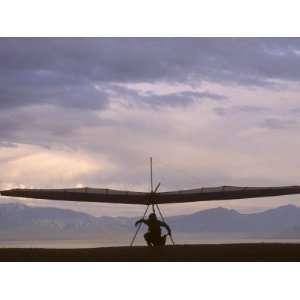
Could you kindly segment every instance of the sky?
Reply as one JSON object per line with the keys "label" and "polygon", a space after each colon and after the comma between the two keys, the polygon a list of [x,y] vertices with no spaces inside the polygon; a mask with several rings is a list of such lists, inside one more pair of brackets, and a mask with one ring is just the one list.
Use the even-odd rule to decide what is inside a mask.
{"label": "sky", "polygon": [[[153,156],[154,179],[155,183],[161,182],[160,191],[227,185],[252,186],[294,185],[300,183],[300,158],[299,120],[300,114],[300,39],[294,38],[0,38],[0,190],[17,187],[38,188],[53,188],[86,186],[143,191],[149,191],[149,157]],[[219,206],[247,213],[263,210],[287,204],[300,205],[300,196],[294,196],[170,205],[161,206],[167,215],[182,214]],[[51,206],[75,209],[97,215],[138,215],[144,213],[142,206],[60,202],[42,200],[2,198],[1,202],[15,202],[38,206]]]}

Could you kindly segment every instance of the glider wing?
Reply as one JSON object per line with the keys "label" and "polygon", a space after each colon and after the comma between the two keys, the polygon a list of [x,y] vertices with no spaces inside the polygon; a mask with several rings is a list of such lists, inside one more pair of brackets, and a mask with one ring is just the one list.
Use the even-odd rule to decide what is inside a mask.
{"label": "glider wing", "polygon": [[189,202],[206,201],[223,200],[240,199],[249,198],[268,197],[284,195],[296,194],[300,194],[300,186],[291,186],[269,187],[248,187],[226,186],[220,186],[222,187],[217,187],[194,189],[178,191],[174,191],[158,193],[157,204],[174,203],[182,203]]}
{"label": "glider wing", "polygon": [[89,188],[53,189],[15,189],[0,191],[3,196],[18,197],[68,201],[91,202],[98,202],[122,204],[134,204],[147,205],[153,203],[162,204],[181,203],[203,201],[228,200],[239,199],[277,196],[295,194],[300,194],[300,186],[261,187],[248,187],[226,186],[219,187],[213,187],[187,190],[163,192],[151,194],[151,193],[127,191],[123,191],[107,189]]}
{"label": "glider wing", "polygon": [[122,191],[107,189],[89,188],[84,188],[58,189],[15,189],[0,191],[3,196],[17,197],[32,198],[54,200],[68,201],[91,202],[104,202],[109,203],[132,204],[147,204],[147,199],[150,198],[146,196],[150,193],[126,191]]}

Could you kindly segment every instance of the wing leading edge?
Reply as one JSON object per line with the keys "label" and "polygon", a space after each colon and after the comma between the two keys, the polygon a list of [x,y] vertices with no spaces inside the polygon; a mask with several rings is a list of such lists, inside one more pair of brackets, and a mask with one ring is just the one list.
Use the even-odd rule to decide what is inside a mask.
{"label": "wing leading edge", "polygon": [[147,193],[140,192],[122,191],[108,189],[86,188],[75,188],[71,189],[13,189],[0,192],[3,196],[18,197],[31,198],[53,200],[69,201],[82,202],[102,202],[107,203],[130,204],[147,204],[146,201],[149,197],[147,197]]}
{"label": "wing leading edge", "polygon": [[152,194],[143,192],[121,191],[108,189],[86,188],[62,189],[14,189],[1,191],[1,195],[5,196],[31,198],[66,201],[93,202],[100,202],[122,204],[136,204],[147,205],[153,202],[159,204],[181,203],[203,201],[227,200],[277,196],[295,194],[300,194],[300,186],[261,187],[248,187],[222,186],[221,187],[196,189],[188,190],[164,192]]}
{"label": "wing leading edge", "polygon": [[164,192],[159,194],[159,198],[158,203],[182,203],[186,202],[207,201],[224,200],[243,199],[248,198],[269,197],[285,195],[296,194],[300,194],[300,186],[290,186],[268,187],[248,187],[226,186],[220,186],[222,187],[206,188],[178,191]]}

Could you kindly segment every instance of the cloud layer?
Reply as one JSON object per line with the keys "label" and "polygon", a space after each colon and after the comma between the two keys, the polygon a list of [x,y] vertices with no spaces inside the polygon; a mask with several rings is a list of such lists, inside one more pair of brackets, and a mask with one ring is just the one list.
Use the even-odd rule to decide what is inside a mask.
{"label": "cloud layer", "polygon": [[[1,188],[16,186],[54,187],[87,185],[143,190],[148,188],[148,156],[154,156],[156,180],[162,181],[162,189],[177,189],[228,184],[243,185],[298,184],[300,176],[298,158],[300,147],[298,140],[299,121],[300,40],[283,38],[270,39],[235,38],[18,38],[0,38],[0,165],[2,172],[0,183]],[[170,212],[175,213],[219,205],[252,211],[288,202],[297,203],[295,197],[269,200],[234,201],[225,203],[199,204],[171,207]],[[95,212],[95,205],[75,205],[76,209],[102,214],[127,214],[139,212],[136,208],[103,206],[101,212]],[[64,204],[44,202],[48,205],[71,205]],[[37,200],[30,203],[41,205]]]}

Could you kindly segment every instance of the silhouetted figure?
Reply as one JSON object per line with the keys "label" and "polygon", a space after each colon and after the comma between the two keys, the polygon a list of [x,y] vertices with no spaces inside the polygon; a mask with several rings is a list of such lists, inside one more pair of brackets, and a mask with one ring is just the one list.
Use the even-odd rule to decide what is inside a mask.
{"label": "silhouetted figure", "polygon": [[[158,220],[155,214],[156,213],[151,213],[148,218],[149,219],[141,219],[137,221],[136,220],[135,226],[136,226],[140,223],[145,223],[148,227],[148,231],[144,236],[148,246],[161,246],[165,245],[166,241],[166,237],[171,234],[171,230],[169,226],[164,222]],[[161,227],[165,227],[168,232],[168,234],[161,236]]]}

